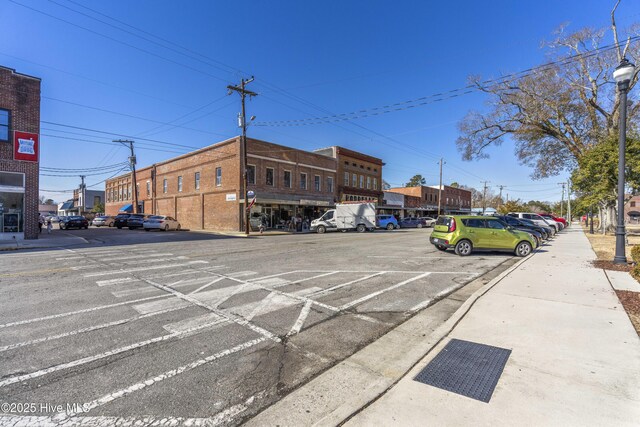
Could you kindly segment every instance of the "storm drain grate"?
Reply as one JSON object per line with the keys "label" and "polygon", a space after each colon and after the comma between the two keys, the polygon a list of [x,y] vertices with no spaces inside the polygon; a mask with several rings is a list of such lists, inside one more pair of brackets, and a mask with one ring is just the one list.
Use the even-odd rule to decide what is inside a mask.
{"label": "storm drain grate", "polygon": [[455,393],[485,402],[489,402],[511,352],[511,350],[462,340],[452,339],[432,361],[416,376],[414,380]]}

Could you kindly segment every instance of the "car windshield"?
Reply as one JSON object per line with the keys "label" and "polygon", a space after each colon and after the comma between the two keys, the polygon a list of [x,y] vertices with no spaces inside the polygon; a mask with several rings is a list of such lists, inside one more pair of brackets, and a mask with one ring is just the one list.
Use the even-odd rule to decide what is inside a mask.
{"label": "car windshield", "polygon": [[162,216],[151,216],[147,219],[163,219],[166,217]]}

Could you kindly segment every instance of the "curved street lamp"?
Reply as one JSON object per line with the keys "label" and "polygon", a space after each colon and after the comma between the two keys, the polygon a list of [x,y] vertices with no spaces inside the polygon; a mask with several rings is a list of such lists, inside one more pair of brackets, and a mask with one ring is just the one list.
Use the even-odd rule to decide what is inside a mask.
{"label": "curved street lamp", "polygon": [[634,76],[635,70],[634,64],[623,58],[619,65],[614,71],[613,76],[617,84],[618,90],[620,94],[620,111],[619,134],[619,151],[618,174],[618,198],[617,202],[618,208],[618,214],[616,232],[616,246],[615,250],[614,263],[619,264],[627,264],[625,249],[624,201],[625,175],[626,127],[627,105],[627,93],[630,87],[630,83]]}

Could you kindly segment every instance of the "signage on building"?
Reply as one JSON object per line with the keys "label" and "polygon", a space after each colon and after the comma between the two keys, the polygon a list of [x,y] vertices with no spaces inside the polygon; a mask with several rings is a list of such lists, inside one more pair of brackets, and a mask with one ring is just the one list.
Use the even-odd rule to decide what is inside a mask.
{"label": "signage on building", "polygon": [[14,160],[38,162],[39,152],[38,134],[24,132],[16,131],[14,133]]}
{"label": "signage on building", "polygon": [[235,201],[237,200],[235,192],[230,194],[226,194],[226,200],[227,202],[231,201]]}
{"label": "signage on building", "polygon": [[326,201],[312,200],[307,200],[301,199],[300,201],[300,205],[304,205],[321,206],[329,206],[331,205],[330,202]]}

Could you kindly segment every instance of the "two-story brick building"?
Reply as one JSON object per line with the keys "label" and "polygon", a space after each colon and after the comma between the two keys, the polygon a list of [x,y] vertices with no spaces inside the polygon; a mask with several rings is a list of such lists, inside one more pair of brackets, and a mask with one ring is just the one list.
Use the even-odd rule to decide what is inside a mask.
{"label": "two-story brick building", "polygon": [[[240,138],[236,137],[136,171],[139,212],[177,217],[183,228],[197,229],[242,230],[244,200],[240,192],[241,187]],[[311,219],[319,216],[335,203],[336,160],[326,156],[254,139],[247,139],[247,169],[248,189],[256,193],[256,202],[251,209],[251,216],[261,215],[266,217],[268,227],[281,227],[294,216]],[[113,215],[122,210],[132,211],[133,188],[130,174],[126,174],[106,181],[106,213]]]}
{"label": "two-story brick building", "polygon": [[40,91],[41,79],[18,73],[14,70],[0,66],[0,239],[38,239],[39,203],[38,199],[39,187],[39,143],[40,119]]}
{"label": "two-story brick building", "polygon": [[[410,204],[405,201],[404,212],[404,216],[422,216],[426,215],[435,216],[438,212],[438,201],[440,196],[440,214],[469,214],[471,210],[471,192],[463,189],[442,185],[441,196],[439,186],[426,186],[404,187],[391,188],[387,191],[395,193],[402,194],[412,199]],[[420,199],[420,204],[415,201]]]}
{"label": "two-story brick building", "polygon": [[372,201],[379,204],[383,204],[382,177],[382,167],[385,165],[381,159],[341,147],[337,146],[333,146],[313,151],[317,153],[336,159],[338,180],[337,185],[337,199],[339,202],[368,201]]}

